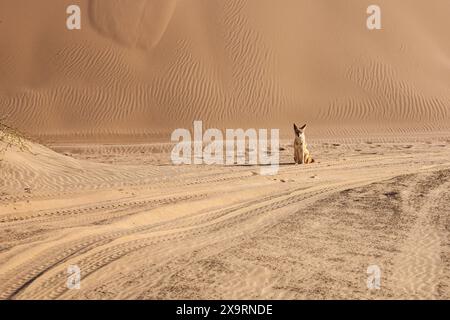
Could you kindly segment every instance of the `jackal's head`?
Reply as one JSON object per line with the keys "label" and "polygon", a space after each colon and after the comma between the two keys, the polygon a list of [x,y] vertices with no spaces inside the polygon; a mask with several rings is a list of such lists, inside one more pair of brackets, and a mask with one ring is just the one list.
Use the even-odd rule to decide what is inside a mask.
{"label": "jackal's head", "polygon": [[302,138],[303,141],[305,138],[305,134],[306,124],[299,128],[298,128],[296,124],[294,124],[294,130],[296,137],[298,137]]}

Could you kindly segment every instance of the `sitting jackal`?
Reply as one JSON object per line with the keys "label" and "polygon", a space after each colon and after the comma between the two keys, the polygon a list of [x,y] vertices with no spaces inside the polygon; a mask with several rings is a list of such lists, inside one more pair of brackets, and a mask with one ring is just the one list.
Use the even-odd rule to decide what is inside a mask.
{"label": "sitting jackal", "polygon": [[314,160],[311,156],[309,151],[308,151],[306,142],[305,133],[306,124],[300,128],[298,128],[295,123],[294,126],[295,135],[294,146],[294,160],[296,164],[309,164],[314,162]]}

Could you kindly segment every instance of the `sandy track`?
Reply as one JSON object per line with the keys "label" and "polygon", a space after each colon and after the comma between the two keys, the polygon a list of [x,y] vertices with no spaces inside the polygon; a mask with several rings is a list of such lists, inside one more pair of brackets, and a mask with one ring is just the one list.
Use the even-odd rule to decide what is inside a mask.
{"label": "sandy track", "polygon": [[[0,207],[0,290],[2,299],[130,298],[148,299],[169,298],[369,298],[449,298],[447,230],[444,225],[448,219],[449,150],[445,139],[437,138],[433,141],[405,143],[316,144],[314,155],[323,160],[311,166],[291,166],[291,151],[288,144],[281,158],[283,164],[278,175],[273,177],[258,176],[256,167],[231,167],[115,166],[68,158],[37,146],[41,156],[21,154],[19,163],[16,152],[8,153],[3,164],[8,178],[13,171],[42,166],[42,160],[60,165],[35,176],[31,190],[10,196],[24,186],[12,181],[4,184]],[[380,265],[383,274],[381,291],[371,291],[366,288],[366,268],[372,264]],[[77,264],[82,270],[82,290],[67,290],[67,268]],[[74,188],[71,180],[52,178],[63,166],[67,177],[76,169],[79,188]],[[119,179],[129,179],[130,184],[118,183]],[[99,153],[95,161],[103,161]]]}
{"label": "sandy track", "polygon": [[[400,298],[408,298],[412,299],[416,298],[437,299],[441,294],[438,290],[440,285],[440,281],[444,275],[445,271],[445,266],[443,258],[444,252],[449,249],[446,246],[446,232],[438,227],[439,221],[443,219],[448,219],[448,209],[445,195],[449,193],[448,172],[438,172],[438,174],[433,176],[421,190],[420,197],[426,199],[417,205],[417,217],[414,225],[409,232],[408,238],[401,249],[401,253],[397,258],[394,270],[394,278],[397,284],[397,293]],[[409,204],[404,210],[415,210]],[[417,204],[417,200],[413,198],[412,202]],[[413,184],[417,188],[420,184]],[[447,288],[450,283],[446,283]]]}

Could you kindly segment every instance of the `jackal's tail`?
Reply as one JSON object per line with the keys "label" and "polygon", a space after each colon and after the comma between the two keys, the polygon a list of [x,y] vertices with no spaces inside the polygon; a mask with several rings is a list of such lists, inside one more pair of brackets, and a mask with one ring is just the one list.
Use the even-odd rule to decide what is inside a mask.
{"label": "jackal's tail", "polygon": [[313,157],[308,156],[305,160],[306,165],[307,164],[310,164],[315,163],[315,159],[311,158]]}

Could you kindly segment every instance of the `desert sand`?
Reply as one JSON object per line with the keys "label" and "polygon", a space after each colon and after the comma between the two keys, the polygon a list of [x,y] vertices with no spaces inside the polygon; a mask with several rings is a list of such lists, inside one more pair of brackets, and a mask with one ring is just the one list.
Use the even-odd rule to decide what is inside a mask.
{"label": "desert sand", "polygon": [[[450,299],[450,81],[449,2],[445,0],[377,1],[383,11],[383,30],[370,31],[365,28],[367,1],[276,0],[81,0],[82,30],[68,31],[65,27],[67,0],[0,1],[0,111],[9,125],[26,135],[29,151],[12,147],[0,156],[0,299]],[[172,165],[170,135],[175,128],[191,128],[195,119],[212,128],[280,128],[282,136],[280,170],[275,176],[263,176],[256,165]],[[294,165],[292,122],[308,123],[308,146],[316,162],[310,165]],[[377,264],[382,272],[380,290],[367,289],[367,267]],[[81,289],[67,288],[68,267],[75,265],[81,269]]]}
{"label": "desert sand", "polygon": [[[338,143],[312,142],[318,163],[307,166],[294,166],[292,144],[286,143],[282,152],[280,173],[275,176],[260,176],[256,167],[176,166],[164,161],[164,146],[156,154],[153,145],[111,146],[66,146],[56,148],[68,156],[34,144],[30,153],[8,151],[2,163],[0,218],[0,290],[2,299],[209,299],[216,298],[239,299],[296,299],[365,298],[448,299],[450,291],[449,227],[450,139],[423,137],[411,143],[385,140]],[[377,264],[382,270],[381,290],[372,291],[366,288],[367,268]],[[76,264],[82,271],[81,290],[67,290],[67,267]]]}

